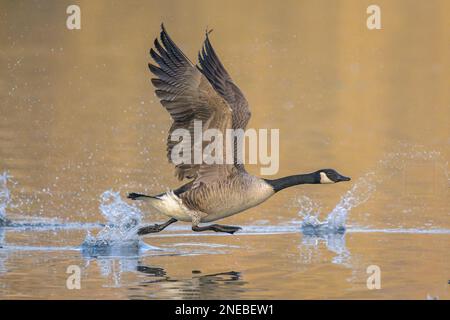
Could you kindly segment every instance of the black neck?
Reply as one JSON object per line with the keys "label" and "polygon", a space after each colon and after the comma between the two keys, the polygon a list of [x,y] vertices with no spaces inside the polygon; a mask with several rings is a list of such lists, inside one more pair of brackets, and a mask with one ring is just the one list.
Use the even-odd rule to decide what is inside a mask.
{"label": "black neck", "polygon": [[279,191],[292,186],[303,184],[316,184],[320,183],[320,175],[317,171],[313,173],[296,175],[294,175],[272,180],[266,179],[264,180],[270,184],[273,188],[275,192]]}

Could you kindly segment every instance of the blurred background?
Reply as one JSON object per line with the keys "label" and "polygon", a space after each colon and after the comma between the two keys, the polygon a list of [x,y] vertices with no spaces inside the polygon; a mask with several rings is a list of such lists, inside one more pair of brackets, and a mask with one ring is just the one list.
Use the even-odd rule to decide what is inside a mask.
{"label": "blurred background", "polygon": [[[246,96],[252,111],[249,128],[280,128],[280,170],[276,177],[331,167],[355,180],[371,172],[378,178],[376,194],[363,205],[353,210],[348,218],[351,225],[376,228],[395,227],[415,228],[420,227],[450,228],[450,182],[448,161],[450,154],[450,1],[352,1],[203,1],[10,1],[0,2],[0,173],[6,171],[12,176],[9,188],[12,200],[7,216],[56,218],[72,222],[95,222],[103,219],[99,210],[100,196],[106,190],[119,191],[123,198],[130,191],[153,194],[181,185],[166,158],[165,143],[171,120],[155,96],[147,63],[152,61],[148,53],[163,21],[172,38],[190,59],[195,62],[203,41],[206,28],[212,28],[211,41],[227,70]],[[258,207],[224,220],[225,224],[288,223],[297,217],[299,198],[305,196],[319,203],[323,214],[329,212],[352,185],[343,183],[331,186],[302,186],[289,189]],[[381,30],[368,30],[366,7],[375,3],[381,7]],[[66,9],[72,3],[81,7],[81,30],[68,30]],[[441,250],[426,259],[431,267],[435,263],[443,279],[448,272],[448,255],[443,262]],[[145,221],[161,221],[165,218],[151,212]],[[448,237],[434,244],[448,251]],[[250,172],[259,174],[259,166],[247,166]],[[142,210],[150,213],[149,207],[141,206]]]}

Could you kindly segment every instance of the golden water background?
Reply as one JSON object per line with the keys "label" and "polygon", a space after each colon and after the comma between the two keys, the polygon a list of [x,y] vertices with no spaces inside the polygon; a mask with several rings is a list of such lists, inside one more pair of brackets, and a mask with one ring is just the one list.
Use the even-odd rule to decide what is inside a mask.
{"label": "golden water background", "polygon": [[[165,156],[166,136],[171,120],[154,95],[147,64],[150,60],[148,51],[163,21],[174,40],[194,62],[207,28],[212,28],[211,41],[233,79],[246,95],[252,111],[249,128],[280,128],[280,176],[332,167],[356,180],[368,172],[374,172],[382,181],[369,201],[351,211],[348,224],[370,228],[450,228],[450,183],[448,158],[450,154],[450,1],[375,1],[381,8],[382,30],[368,30],[366,9],[373,1],[234,1],[76,1],[81,8],[81,30],[68,30],[65,26],[69,1],[1,1],[0,9],[0,172],[9,171],[15,183],[9,186],[16,207],[9,208],[8,216],[57,218],[69,222],[94,222],[103,220],[98,208],[100,195],[107,189],[119,190],[123,197],[130,191],[154,194],[179,185]],[[222,254],[154,258],[139,262],[160,266],[175,282],[161,282],[157,288],[133,285],[146,278],[138,273],[127,273],[118,288],[105,287],[105,278],[91,269],[83,292],[64,290],[65,268],[70,264],[79,264],[79,257],[60,254],[8,254],[5,263],[8,272],[0,274],[0,297],[125,298],[140,294],[145,297],[190,298],[187,288],[194,288],[200,298],[426,298],[427,294],[449,299],[450,259],[449,235],[350,233],[345,241],[354,261],[349,268],[333,262],[323,243],[317,246],[318,256],[305,262],[298,256],[302,246],[302,234],[221,237],[152,238],[151,245],[170,245],[181,242],[207,241],[232,246]],[[330,186],[302,186],[287,190],[258,207],[223,221],[231,225],[286,224],[298,218],[296,198],[307,196],[321,203],[324,216],[352,185],[343,183]],[[68,232],[56,236],[46,233],[25,236],[19,233],[7,233],[5,242],[80,245],[85,232]],[[365,269],[370,264],[379,264],[383,271],[383,290],[367,290]],[[223,281],[222,276],[197,277],[196,269],[207,275],[232,271],[240,273],[236,281]],[[396,153],[389,165],[380,165],[380,161]],[[147,221],[162,221],[163,217],[151,214]],[[258,174],[258,166],[249,166],[250,172]]]}

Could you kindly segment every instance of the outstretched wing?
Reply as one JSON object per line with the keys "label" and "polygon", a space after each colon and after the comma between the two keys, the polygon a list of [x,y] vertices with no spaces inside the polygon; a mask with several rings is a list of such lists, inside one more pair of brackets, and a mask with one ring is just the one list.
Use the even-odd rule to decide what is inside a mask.
{"label": "outstretched wing", "polygon": [[[176,176],[181,180],[185,178],[195,178],[194,186],[198,186],[202,182],[207,183],[231,172],[233,167],[225,164],[213,164],[209,165],[203,162],[199,164],[194,164],[194,121],[201,121],[201,127],[203,132],[208,129],[217,129],[225,135],[226,129],[231,128],[232,118],[232,110],[224,99],[214,89],[202,73],[196,68],[171,39],[163,26],[160,35],[162,46],[156,38],[154,42],[154,48],[150,49],[150,54],[158,66],[149,63],[149,68],[156,77],[151,80],[156,89],[155,92],[161,103],[170,114],[174,122],[170,128],[167,143],[167,155],[170,162],[174,163],[172,156],[172,150],[177,143],[184,143],[184,150],[191,150],[191,163],[176,164]],[[187,129],[190,133],[191,141],[171,141],[172,133],[177,129]],[[227,155],[223,152],[224,160]]]}
{"label": "outstretched wing", "polygon": [[[251,115],[248,103],[245,97],[241,91],[233,82],[227,71],[225,69],[214,50],[209,39],[209,32],[207,31],[202,50],[199,54],[199,69],[208,80],[214,88],[225,100],[230,106],[233,111],[232,116],[232,125],[233,129],[241,129],[245,130]],[[234,143],[234,151],[236,167],[243,169],[243,164],[236,164],[237,146],[236,140]]]}

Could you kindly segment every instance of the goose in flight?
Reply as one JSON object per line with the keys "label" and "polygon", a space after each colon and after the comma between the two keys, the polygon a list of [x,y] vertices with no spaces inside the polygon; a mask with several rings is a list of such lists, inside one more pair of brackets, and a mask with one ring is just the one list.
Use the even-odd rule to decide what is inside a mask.
{"label": "goose in flight", "polygon": [[[226,129],[245,130],[251,115],[248,103],[242,92],[234,83],[213,49],[207,32],[203,47],[199,55],[198,65],[194,65],[170,38],[163,25],[161,25],[160,41],[156,39],[150,53],[157,66],[149,63],[150,70],[156,77],[151,80],[156,89],[155,93],[163,106],[169,113],[173,121],[167,142],[167,154],[169,161],[175,165],[175,173],[179,180],[186,179],[190,181],[178,188],[153,196],[135,193],[129,193],[128,198],[147,202],[159,212],[171,218],[167,222],[143,227],[138,230],[138,235],[159,232],[171,224],[180,221],[192,223],[192,230],[197,232],[206,231],[224,232],[232,234],[240,229],[239,227],[215,224],[200,226],[200,223],[206,223],[225,218],[260,204],[276,193],[288,187],[303,184],[328,184],[351,180],[332,169],[323,169],[311,173],[294,175],[274,180],[260,178],[247,173],[242,163],[238,162],[235,155],[231,163],[218,163],[208,164],[204,162],[191,164],[185,163],[174,163],[171,154],[176,143],[170,137],[176,129],[186,129],[192,134],[194,130],[194,121],[202,121],[202,130],[217,129],[224,133]],[[236,140],[234,146],[235,152],[237,147]]]}

